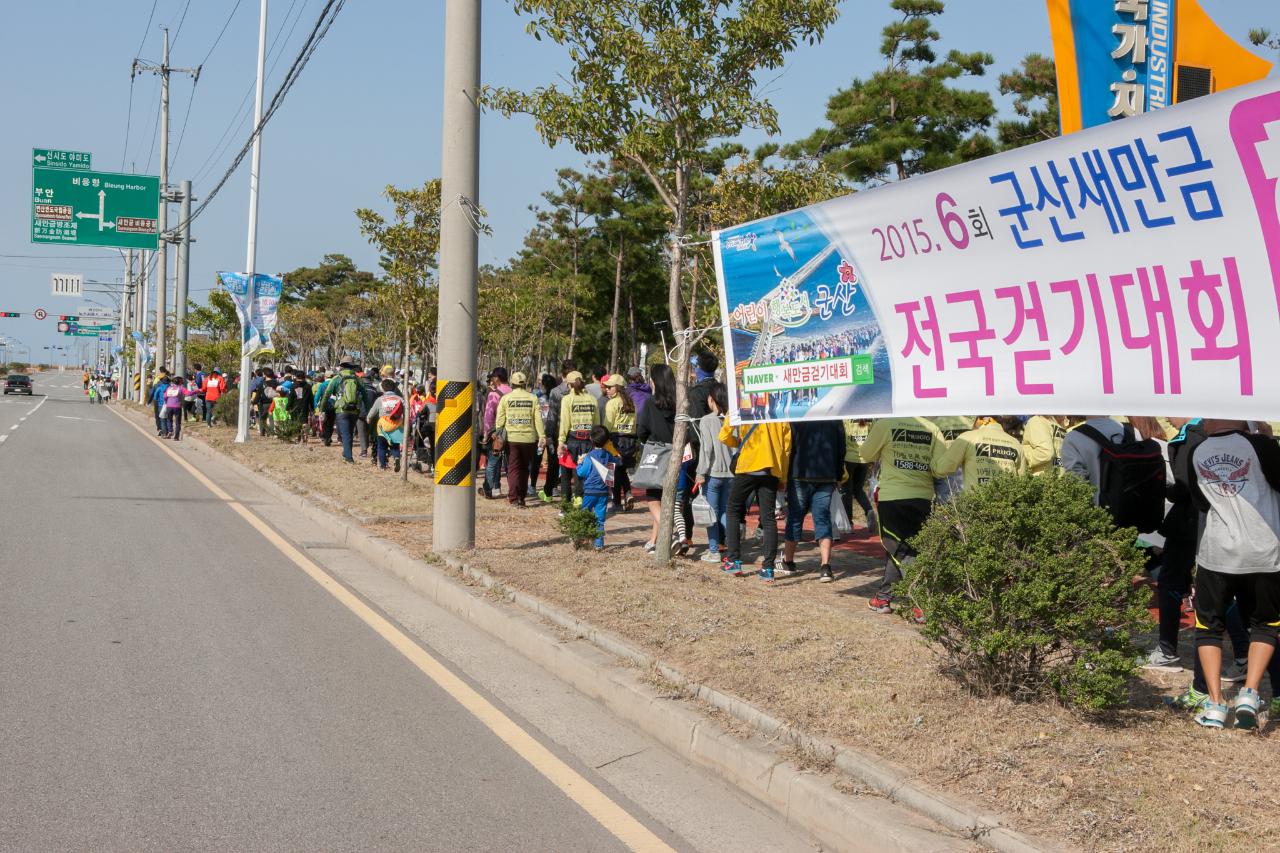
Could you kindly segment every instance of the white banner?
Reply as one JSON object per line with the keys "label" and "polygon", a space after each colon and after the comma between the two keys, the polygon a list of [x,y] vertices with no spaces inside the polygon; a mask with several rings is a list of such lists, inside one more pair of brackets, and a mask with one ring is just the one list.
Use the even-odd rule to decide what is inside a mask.
{"label": "white banner", "polygon": [[1097,414],[1214,416],[1274,421],[1280,414],[1280,204],[1280,81],[1267,80],[1148,114],[715,233],[713,240],[734,421],[856,418],[908,414]]}
{"label": "white banner", "polygon": [[247,273],[218,272],[219,280],[233,300],[242,329],[242,341],[245,354],[250,355],[271,347],[270,336],[276,327],[279,301],[282,291],[282,277],[255,273],[252,296],[249,287]]}

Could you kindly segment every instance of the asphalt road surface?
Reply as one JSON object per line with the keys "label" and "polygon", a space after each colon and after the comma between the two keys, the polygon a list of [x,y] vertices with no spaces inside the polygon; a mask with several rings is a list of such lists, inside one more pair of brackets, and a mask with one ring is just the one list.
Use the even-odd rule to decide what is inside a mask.
{"label": "asphalt road surface", "polygon": [[[813,845],[773,816],[614,721],[598,707],[502,647],[378,573],[242,482],[220,482],[272,529],[267,534],[109,407],[88,404],[77,373],[37,375],[35,398],[3,397],[0,418],[0,848],[7,850],[683,850],[813,850]],[[366,619],[273,544],[272,536],[313,556],[374,616]],[[444,676],[431,677],[414,655],[437,661]],[[486,703],[496,718],[475,710]],[[536,768],[529,755],[546,753]]]}

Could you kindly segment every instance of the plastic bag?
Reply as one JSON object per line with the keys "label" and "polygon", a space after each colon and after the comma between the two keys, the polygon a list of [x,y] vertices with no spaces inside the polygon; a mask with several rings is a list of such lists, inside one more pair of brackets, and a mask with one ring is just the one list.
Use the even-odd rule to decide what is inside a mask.
{"label": "plastic bag", "polygon": [[693,500],[691,506],[693,516],[693,520],[696,525],[706,527],[715,524],[718,520],[714,509],[706,498],[704,494],[700,493]]}
{"label": "plastic bag", "polygon": [[833,489],[830,504],[831,527],[835,538],[850,536],[853,531],[852,523],[844,507],[842,498],[837,487]]}

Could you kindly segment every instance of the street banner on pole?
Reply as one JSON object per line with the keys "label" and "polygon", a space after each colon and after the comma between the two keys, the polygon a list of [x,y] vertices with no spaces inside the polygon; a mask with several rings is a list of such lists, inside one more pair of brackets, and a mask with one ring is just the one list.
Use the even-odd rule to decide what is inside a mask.
{"label": "street banner on pole", "polygon": [[1273,66],[1225,34],[1194,0],[1047,0],[1054,51],[1062,130],[1064,134],[1154,110],[1266,78]]}
{"label": "street banner on pole", "polygon": [[1174,415],[1280,419],[1280,387],[1267,376],[1280,355],[1280,83],[1271,79],[1142,116],[713,233],[713,247],[721,306],[733,421],[859,418],[906,414],[1093,414]]}
{"label": "street banner on pole", "polygon": [[276,327],[278,307],[282,289],[282,277],[255,273],[251,296],[247,273],[218,272],[219,279],[233,300],[242,329],[242,339],[245,354],[250,355],[271,347],[270,336]]}

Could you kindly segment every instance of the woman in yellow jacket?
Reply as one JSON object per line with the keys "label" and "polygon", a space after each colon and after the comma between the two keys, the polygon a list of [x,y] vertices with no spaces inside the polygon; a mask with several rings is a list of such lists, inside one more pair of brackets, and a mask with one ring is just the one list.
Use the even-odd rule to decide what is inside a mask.
{"label": "woman in yellow jacket", "polygon": [[726,419],[719,434],[720,442],[737,451],[733,465],[734,474],[730,487],[726,517],[726,555],[722,564],[722,571],[737,576],[744,575],[741,558],[741,528],[744,523],[749,499],[754,493],[759,506],[759,523],[764,535],[764,547],[762,577],[771,578],[777,557],[778,534],[775,516],[777,493],[786,486],[791,448],[791,431],[788,423],[761,423],[734,427]]}
{"label": "woman in yellow jacket", "polygon": [[1024,459],[1030,473],[1037,476],[1050,473],[1056,476],[1062,472],[1061,463],[1061,452],[1063,441],[1069,429],[1069,420],[1066,416],[1056,415],[1035,415],[1028,419],[1024,428],[1022,442]]}
{"label": "woman in yellow jacket", "polygon": [[939,459],[933,472],[936,477],[946,477],[961,469],[963,474],[963,488],[967,490],[987,482],[1002,473],[1024,473],[1026,468],[1022,444],[1005,430],[1017,420],[986,416],[976,418],[974,428],[957,436]]}

